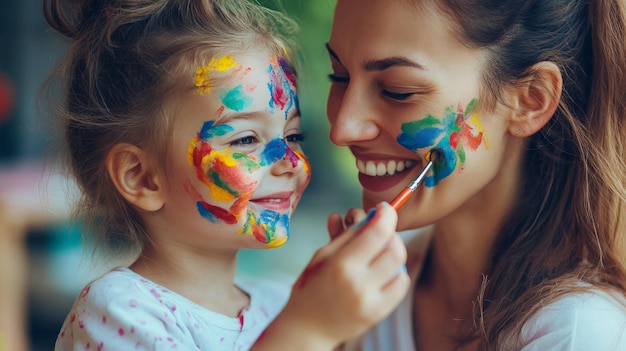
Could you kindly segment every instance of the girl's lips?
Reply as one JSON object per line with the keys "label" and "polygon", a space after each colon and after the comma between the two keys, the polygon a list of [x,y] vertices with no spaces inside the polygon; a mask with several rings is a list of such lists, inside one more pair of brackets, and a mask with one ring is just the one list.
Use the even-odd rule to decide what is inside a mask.
{"label": "girl's lips", "polygon": [[249,201],[260,207],[278,212],[286,212],[291,209],[291,197],[294,192],[282,192],[284,193],[279,193],[258,198],[252,199]]}

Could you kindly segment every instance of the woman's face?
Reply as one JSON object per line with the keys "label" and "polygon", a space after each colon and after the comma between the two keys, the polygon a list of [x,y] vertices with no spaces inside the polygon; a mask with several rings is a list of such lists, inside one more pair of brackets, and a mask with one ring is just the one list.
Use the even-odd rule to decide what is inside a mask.
{"label": "woman's face", "polygon": [[195,80],[196,87],[183,97],[178,107],[174,124],[174,138],[168,160],[168,182],[171,186],[168,200],[170,220],[178,223],[175,228],[185,228],[176,235],[185,243],[200,246],[206,243],[213,248],[274,247],[282,245],[289,237],[289,220],[310,178],[309,164],[299,145],[301,139],[300,116],[296,94],[296,84],[293,69],[283,58],[260,52],[237,56],[225,55],[214,59],[197,69]]}
{"label": "woman's face", "polygon": [[408,1],[338,0],[328,49],[333,71],[327,109],[328,118],[331,125],[330,138],[336,145],[349,147],[355,157],[363,192],[363,206],[368,208],[381,201],[391,201],[424,167],[426,153],[434,147],[441,155],[429,173],[423,184],[400,211],[399,230],[429,224],[453,212],[465,203],[481,206],[482,194],[502,176],[510,137],[507,132],[507,116],[493,112],[503,110],[500,105],[490,111],[480,107],[481,76],[486,52],[466,46],[453,35],[451,22],[433,6],[424,3],[412,4]]}

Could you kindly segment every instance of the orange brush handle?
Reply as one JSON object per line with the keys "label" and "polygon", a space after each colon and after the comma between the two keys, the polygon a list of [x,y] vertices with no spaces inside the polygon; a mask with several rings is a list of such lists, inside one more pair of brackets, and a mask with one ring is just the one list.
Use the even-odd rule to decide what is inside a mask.
{"label": "orange brush handle", "polygon": [[407,187],[402,190],[390,203],[391,206],[397,211],[408,199],[412,194],[413,193],[410,188]]}

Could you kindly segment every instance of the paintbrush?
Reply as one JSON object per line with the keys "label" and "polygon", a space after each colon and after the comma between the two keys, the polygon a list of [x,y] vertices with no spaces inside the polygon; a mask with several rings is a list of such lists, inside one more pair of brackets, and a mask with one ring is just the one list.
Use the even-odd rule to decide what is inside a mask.
{"label": "paintbrush", "polygon": [[[432,149],[426,154],[425,159],[428,161],[423,170],[389,203],[397,212],[415,191],[433,165],[436,159],[439,155],[439,151]],[[375,213],[375,209],[372,209],[364,218],[349,228],[350,229],[358,230],[364,226],[373,216]]]}
{"label": "paintbrush", "polygon": [[429,170],[433,166],[434,160],[438,155],[438,151],[433,149],[426,154],[425,158],[428,162],[420,174],[391,201],[390,204],[397,212],[400,208],[408,199],[417,188],[424,178]]}

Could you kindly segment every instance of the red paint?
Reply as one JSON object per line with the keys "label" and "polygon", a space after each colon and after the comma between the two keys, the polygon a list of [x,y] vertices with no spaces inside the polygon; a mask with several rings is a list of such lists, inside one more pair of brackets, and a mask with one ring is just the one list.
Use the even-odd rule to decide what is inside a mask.
{"label": "red paint", "polygon": [[266,237],[264,228],[257,223],[251,223],[252,227],[252,231],[253,235],[256,239],[258,241],[262,243],[267,243],[268,241],[267,237]]}
{"label": "red paint", "polygon": [[237,217],[227,210],[223,208],[215,206],[209,204],[204,201],[200,201],[200,203],[205,210],[212,214],[219,219],[228,224],[233,224],[237,223]]}
{"label": "red paint", "polygon": [[239,316],[240,329],[240,333],[243,329],[244,325],[244,316],[243,314]]}
{"label": "red paint", "polygon": [[306,267],[294,285],[296,288],[301,289],[305,287],[308,280],[315,274],[320,270],[325,262],[325,260],[322,260],[310,266]]}
{"label": "red paint", "polygon": [[466,123],[465,122],[462,126],[461,133],[464,138],[464,144],[465,144],[473,150],[475,150],[479,147],[482,142],[483,138],[483,133],[481,132],[476,135],[473,134],[473,130],[472,126]]}
{"label": "red paint", "polygon": [[456,150],[458,145],[459,140],[461,136],[461,133],[457,132],[453,132],[450,136],[450,144],[453,149]]}

